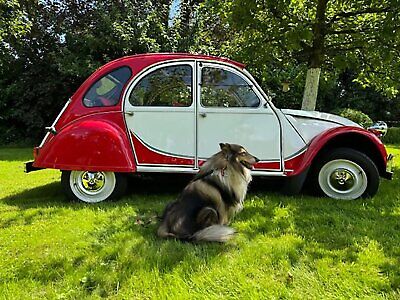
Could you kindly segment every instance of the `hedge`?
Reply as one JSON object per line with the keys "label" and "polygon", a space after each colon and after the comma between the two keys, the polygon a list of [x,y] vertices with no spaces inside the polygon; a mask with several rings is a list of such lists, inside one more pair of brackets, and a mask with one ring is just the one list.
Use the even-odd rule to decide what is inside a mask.
{"label": "hedge", "polygon": [[400,127],[391,127],[390,129],[389,127],[387,133],[383,139],[383,142],[387,144],[400,144]]}

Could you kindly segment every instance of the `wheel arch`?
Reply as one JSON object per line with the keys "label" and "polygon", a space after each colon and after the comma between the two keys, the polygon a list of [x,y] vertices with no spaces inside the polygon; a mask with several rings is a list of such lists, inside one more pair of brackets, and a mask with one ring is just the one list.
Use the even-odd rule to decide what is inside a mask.
{"label": "wheel arch", "polygon": [[62,170],[80,170],[101,171],[124,172],[136,172],[136,167],[130,142],[128,138],[122,118],[113,113],[88,116],[73,122],[64,127],[47,141],[39,151],[34,163],[35,167],[59,169]]}
{"label": "wheel arch", "polygon": [[313,165],[327,152],[335,148],[340,148],[347,147],[356,150],[365,154],[374,162],[378,169],[380,175],[383,176],[386,170],[387,156],[386,150],[382,142],[373,134],[363,128],[343,126],[341,127],[333,128],[322,133],[315,137],[310,143],[307,150],[304,154],[303,158],[298,168],[295,169],[291,176],[297,175],[301,173],[309,167],[312,169]]}

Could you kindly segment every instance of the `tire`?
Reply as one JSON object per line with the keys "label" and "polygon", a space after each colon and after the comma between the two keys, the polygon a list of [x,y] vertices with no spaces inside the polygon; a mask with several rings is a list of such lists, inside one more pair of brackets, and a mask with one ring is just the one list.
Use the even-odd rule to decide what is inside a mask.
{"label": "tire", "polygon": [[360,152],[350,148],[337,148],[323,155],[318,161],[314,167],[312,173],[312,183],[317,189],[321,193],[333,199],[348,200],[353,200],[361,197],[365,198],[374,196],[378,191],[380,179],[378,169],[372,160],[366,155]]}
{"label": "tire", "polygon": [[122,174],[111,172],[100,172],[78,171],[62,171],[61,182],[66,194],[69,199],[77,201],[82,201],[88,203],[97,203],[111,199],[115,200],[122,196],[125,192],[127,187],[127,178]]}

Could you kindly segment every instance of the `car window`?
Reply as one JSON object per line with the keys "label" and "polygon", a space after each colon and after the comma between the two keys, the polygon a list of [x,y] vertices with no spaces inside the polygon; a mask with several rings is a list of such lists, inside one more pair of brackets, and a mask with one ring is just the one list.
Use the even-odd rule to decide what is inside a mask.
{"label": "car window", "polygon": [[83,102],[86,107],[91,107],[112,106],[116,105],[119,101],[123,87],[131,75],[131,70],[127,67],[123,67],[109,73],[98,80],[93,84],[84,97]]}
{"label": "car window", "polygon": [[204,67],[202,69],[201,92],[201,104],[206,107],[258,107],[260,102],[259,99],[250,86],[244,79],[232,72],[218,68]]}
{"label": "car window", "polygon": [[130,103],[135,106],[148,106],[187,107],[192,104],[192,68],[188,65],[181,65],[177,66],[170,66],[161,68],[154,71],[142,78],[134,88],[129,98]]}

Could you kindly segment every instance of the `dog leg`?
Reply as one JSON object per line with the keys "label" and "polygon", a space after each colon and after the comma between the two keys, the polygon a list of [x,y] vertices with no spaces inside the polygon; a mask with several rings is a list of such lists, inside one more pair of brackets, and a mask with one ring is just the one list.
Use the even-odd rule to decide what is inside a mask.
{"label": "dog leg", "polygon": [[199,225],[204,228],[219,223],[219,217],[218,213],[214,208],[210,207],[203,207],[205,208],[201,209],[197,216],[196,221]]}
{"label": "dog leg", "polygon": [[174,234],[169,232],[167,227],[166,224],[162,223],[158,229],[157,234],[160,238],[175,238],[176,236]]}

